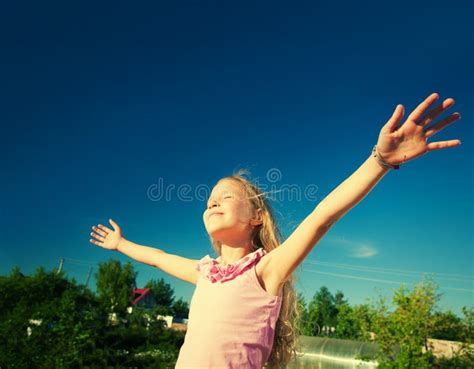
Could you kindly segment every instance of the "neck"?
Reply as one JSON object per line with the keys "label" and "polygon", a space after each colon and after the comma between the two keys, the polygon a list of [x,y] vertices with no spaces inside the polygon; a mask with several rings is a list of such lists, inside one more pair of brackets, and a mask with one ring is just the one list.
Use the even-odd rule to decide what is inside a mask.
{"label": "neck", "polygon": [[219,264],[224,266],[230,264],[234,263],[242,258],[246,255],[252,252],[252,247],[251,242],[243,246],[231,246],[222,244],[221,249],[221,254]]}

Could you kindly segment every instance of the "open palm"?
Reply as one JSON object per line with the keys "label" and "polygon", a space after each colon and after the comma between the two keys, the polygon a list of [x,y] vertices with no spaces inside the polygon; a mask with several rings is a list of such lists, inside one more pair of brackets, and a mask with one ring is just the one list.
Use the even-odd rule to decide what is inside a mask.
{"label": "open palm", "polygon": [[92,229],[97,233],[91,232],[91,235],[96,239],[90,239],[91,243],[102,247],[106,249],[112,250],[116,250],[120,241],[122,237],[122,232],[120,227],[112,219],[108,219],[114,230],[112,230],[100,224],[97,226],[92,226]]}
{"label": "open palm", "polygon": [[388,163],[394,165],[398,165],[411,160],[433,150],[455,147],[461,144],[461,141],[457,139],[428,143],[427,139],[457,120],[461,117],[459,113],[454,113],[435,124],[430,127],[427,127],[432,121],[454,104],[454,99],[450,98],[446,99],[438,106],[423,117],[422,116],[427,110],[439,97],[437,93],[434,93],[429,96],[411,113],[403,124],[398,127],[397,126],[404,114],[404,109],[403,105],[398,105],[389,121],[383,126],[380,132],[377,144],[378,151],[384,160]]}

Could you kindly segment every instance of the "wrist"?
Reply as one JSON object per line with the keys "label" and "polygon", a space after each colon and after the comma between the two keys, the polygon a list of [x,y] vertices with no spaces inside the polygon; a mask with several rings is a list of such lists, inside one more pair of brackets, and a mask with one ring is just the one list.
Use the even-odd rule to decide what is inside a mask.
{"label": "wrist", "polygon": [[381,167],[387,170],[393,169],[397,170],[401,166],[388,163],[382,156],[379,151],[377,145],[374,145],[371,155],[378,163]]}
{"label": "wrist", "polygon": [[371,160],[372,160],[374,166],[376,166],[381,172],[385,174],[386,173],[390,171],[390,168],[381,164],[374,156],[372,153],[369,158]]}
{"label": "wrist", "polygon": [[116,251],[122,252],[122,250],[126,240],[125,241],[124,237],[121,237],[117,245]]}

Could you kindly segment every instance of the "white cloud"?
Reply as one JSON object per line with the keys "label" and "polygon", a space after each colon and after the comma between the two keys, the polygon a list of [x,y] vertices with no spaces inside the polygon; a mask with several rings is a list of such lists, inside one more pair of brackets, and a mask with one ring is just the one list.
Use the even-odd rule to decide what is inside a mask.
{"label": "white cloud", "polygon": [[374,256],[378,254],[378,250],[374,247],[366,243],[362,242],[355,241],[347,239],[343,236],[333,236],[331,237],[327,237],[326,240],[327,241],[337,245],[344,249],[348,254],[349,257],[358,258],[369,258]]}
{"label": "white cloud", "polygon": [[378,254],[378,251],[374,248],[370,246],[362,245],[361,245],[353,251],[353,252],[350,256],[357,258],[367,258],[372,257]]}

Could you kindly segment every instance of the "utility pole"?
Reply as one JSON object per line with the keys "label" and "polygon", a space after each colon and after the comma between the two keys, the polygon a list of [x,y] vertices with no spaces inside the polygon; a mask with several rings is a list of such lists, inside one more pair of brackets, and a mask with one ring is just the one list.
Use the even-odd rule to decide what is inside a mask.
{"label": "utility pole", "polygon": [[92,271],[92,266],[90,266],[88,272],[85,285],[87,288],[89,281]]}
{"label": "utility pole", "polygon": [[59,267],[57,271],[57,273],[58,275],[61,271],[64,263],[64,258],[60,258],[60,263]]}

